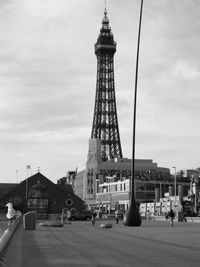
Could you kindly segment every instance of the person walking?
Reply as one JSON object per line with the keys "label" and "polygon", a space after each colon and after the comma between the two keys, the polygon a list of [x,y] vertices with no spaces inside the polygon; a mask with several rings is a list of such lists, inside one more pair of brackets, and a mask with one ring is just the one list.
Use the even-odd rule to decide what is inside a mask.
{"label": "person walking", "polygon": [[93,211],[92,214],[92,221],[91,219],[92,225],[95,225],[96,219],[96,215],[97,215],[95,211]]}
{"label": "person walking", "polygon": [[118,208],[115,212],[115,216],[116,224],[118,224],[119,220],[119,213]]}
{"label": "person walking", "polygon": [[147,210],[146,215],[146,219],[149,223],[151,219],[151,214],[150,210]]}
{"label": "person walking", "polygon": [[63,225],[66,221],[67,217],[67,209],[65,208],[62,209],[61,220],[61,221]]}
{"label": "person walking", "polygon": [[175,214],[172,208],[169,213],[170,223],[173,228],[174,222]]}
{"label": "person walking", "polygon": [[68,224],[71,224],[70,220],[71,218],[71,210],[69,209],[67,209],[67,220],[66,220]]}

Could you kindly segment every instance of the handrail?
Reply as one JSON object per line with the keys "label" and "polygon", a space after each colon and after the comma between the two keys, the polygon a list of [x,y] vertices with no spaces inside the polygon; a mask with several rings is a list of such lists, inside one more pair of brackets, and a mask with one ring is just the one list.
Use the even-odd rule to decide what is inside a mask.
{"label": "handrail", "polygon": [[0,238],[0,266],[7,248],[8,248],[10,242],[19,226],[22,222],[22,216],[21,216],[17,218],[15,222],[11,225],[10,224],[6,230],[5,230],[3,234]]}

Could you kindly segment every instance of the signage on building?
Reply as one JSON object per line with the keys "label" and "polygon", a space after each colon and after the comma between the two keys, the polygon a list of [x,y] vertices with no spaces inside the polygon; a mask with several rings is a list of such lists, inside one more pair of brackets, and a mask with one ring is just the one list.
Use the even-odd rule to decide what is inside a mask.
{"label": "signage on building", "polygon": [[105,202],[110,202],[111,200],[111,194],[110,193],[108,194],[102,194],[98,195],[97,193],[96,200],[96,201],[100,203]]}

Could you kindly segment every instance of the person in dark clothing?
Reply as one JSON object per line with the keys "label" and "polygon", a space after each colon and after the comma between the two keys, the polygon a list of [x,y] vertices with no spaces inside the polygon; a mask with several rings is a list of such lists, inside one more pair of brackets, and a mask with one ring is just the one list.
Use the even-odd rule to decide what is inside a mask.
{"label": "person in dark clothing", "polygon": [[96,218],[96,214],[97,215],[95,211],[93,211],[92,216],[92,221],[91,219],[92,225],[95,225]]}
{"label": "person in dark clothing", "polygon": [[115,212],[115,216],[116,224],[118,224],[119,220],[119,211],[117,209]]}
{"label": "person in dark clothing", "polygon": [[172,227],[174,223],[175,214],[172,208],[169,213],[170,223]]}

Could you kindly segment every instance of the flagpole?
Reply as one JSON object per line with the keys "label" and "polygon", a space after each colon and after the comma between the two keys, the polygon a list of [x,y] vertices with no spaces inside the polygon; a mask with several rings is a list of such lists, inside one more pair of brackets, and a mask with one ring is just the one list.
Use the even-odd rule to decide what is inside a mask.
{"label": "flagpole", "polygon": [[28,170],[31,169],[30,165],[26,165],[26,172],[27,170],[26,175],[26,199],[28,199]]}
{"label": "flagpole", "polygon": [[26,175],[26,199],[28,199],[28,164],[26,167],[26,172],[27,170]]}
{"label": "flagpole", "polygon": [[18,170],[16,170],[16,179],[18,185]]}

